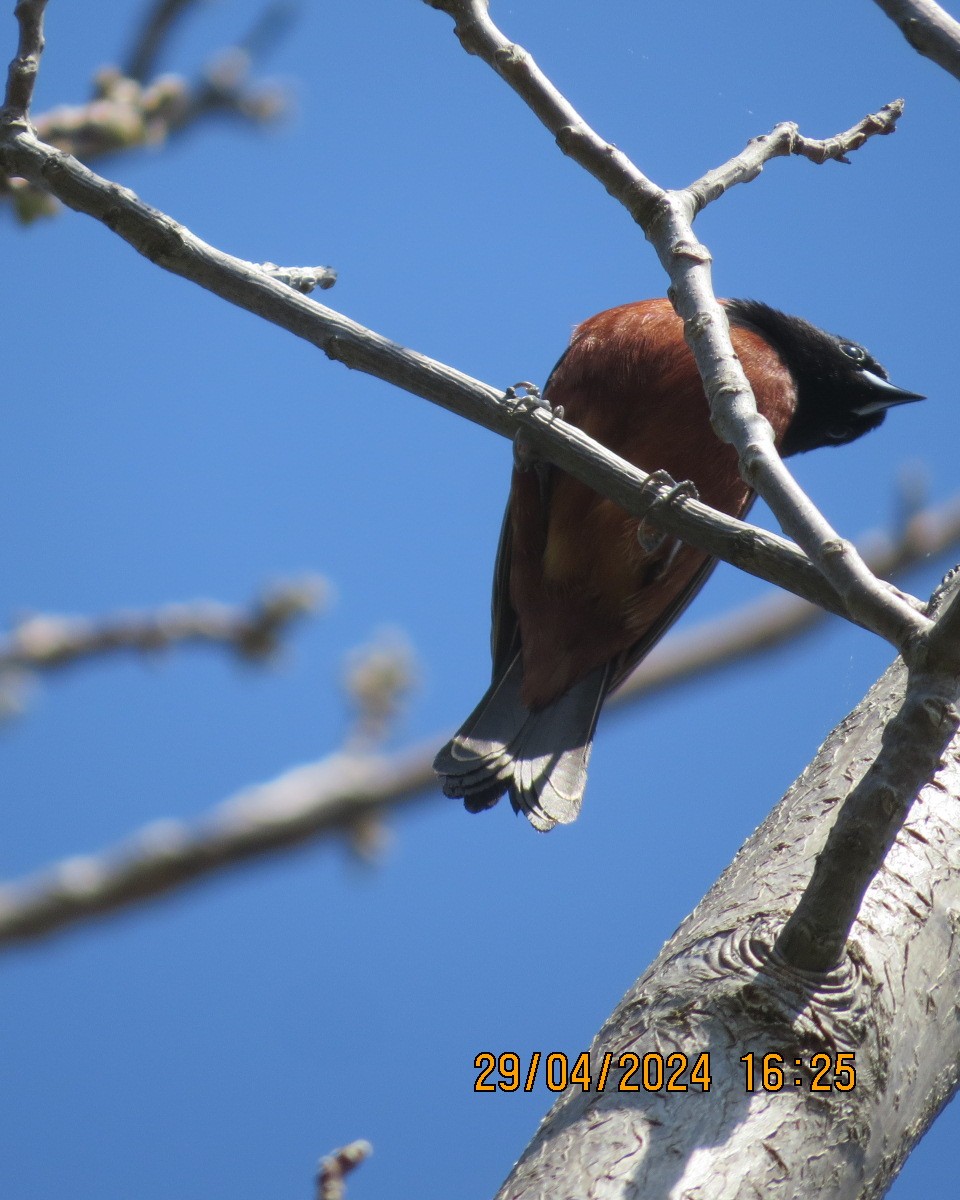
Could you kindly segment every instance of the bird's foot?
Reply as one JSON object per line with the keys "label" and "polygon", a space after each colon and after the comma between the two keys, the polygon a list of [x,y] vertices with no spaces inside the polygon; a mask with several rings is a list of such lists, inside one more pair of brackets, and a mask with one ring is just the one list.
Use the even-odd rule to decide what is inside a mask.
{"label": "bird's foot", "polygon": [[549,401],[542,394],[538,386],[530,382],[521,381],[505,389],[503,398],[504,402],[511,411],[519,413],[531,412],[539,408],[553,411]]}
{"label": "bird's foot", "polygon": [[[552,407],[536,385],[522,380],[506,389],[503,400],[514,413],[529,413],[541,408],[556,417],[563,418],[564,411],[562,406]],[[522,430],[518,430],[513,441],[514,464],[517,470],[526,470],[537,465],[539,460],[529,441],[525,438]]]}
{"label": "bird's foot", "polygon": [[[641,548],[648,553],[654,553],[661,547],[669,535],[651,526],[646,516],[657,507],[670,503],[679,498],[699,499],[699,494],[695,484],[690,480],[677,482],[665,470],[658,470],[649,474],[640,492],[650,489],[654,493],[646,508],[646,512],[637,525],[636,535]],[[670,555],[671,563],[679,546],[679,541]],[[659,492],[662,487],[668,488],[666,492]]]}

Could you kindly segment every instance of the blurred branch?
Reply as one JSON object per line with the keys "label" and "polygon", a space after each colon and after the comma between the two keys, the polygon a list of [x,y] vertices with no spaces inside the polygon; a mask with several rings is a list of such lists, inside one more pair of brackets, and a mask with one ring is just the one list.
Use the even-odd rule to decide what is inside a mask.
{"label": "blurred branch", "polygon": [[[287,772],[275,780],[241,793],[192,825],[167,820],[149,826],[118,847],[98,854],[67,860],[28,879],[0,887],[0,946],[36,939],[85,920],[110,913],[177,889],[247,860],[333,835],[354,838],[386,811],[439,795],[431,764],[442,737],[396,756],[339,753]],[[708,622],[689,634],[671,637],[647,657],[611,702],[621,709],[646,697],[790,641],[828,618],[820,609],[777,594],[718,621]],[[897,541],[876,537],[863,541],[871,565],[878,571],[901,572],[960,543],[960,495],[942,507],[915,515]]]}
{"label": "blurred branch", "polygon": [[0,636],[0,715],[8,715],[19,707],[9,689],[12,680],[17,691],[24,672],[36,672],[62,668],[86,659],[120,651],[155,653],[178,643],[215,642],[230,646],[242,659],[262,661],[274,654],[287,627],[298,618],[317,609],[325,599],[326,583],[318,577],[310,577],[272,586],[247,610],[208,600],[168,605],[153,613],[120,613],[96,619],[44,614],[33,615],[19,622],[7,636]]}
{"label": "blurred branch", "polygon": [[349,652],[345,664],[343,685],[355,713],[354,728],[346,741],[352,751],[368,751],[386,740],[418,680],[419,669],[414,650],[401,631],[387,630],[380,633],[371,643]]}
{"label": "blurred branch", "polygon": [[327,584],[318,577],[310,577],[273,586],[247,610],[208,600],[168,605],[152,613],[118,613],[98,620],[38,613],[20,622],[9,635],[0,639],[0,672],[12,669],[38,670],[62,667],[82,659],[122,650],[154,652],[182,642],[218,642],[230,646],[243,658],[254,661],[272,656],[286,627],[299,616],[315,611],[323,601]]}
{"label": "blurred branch", "polygon": [[[271,37],[286,25],[292,6],[278,3],[269,8],[246,38],[214,56],[194,82],[171,73],[149,80],[150,72],[172,25],[195,0],[161,0],[148,16],[126,71],[113,67],[102,68],[95,76],[93,98],[85,104],[58,107],[33,119],[37,135],[48,144],[88,162],[135,148],[160,145],[208,116],[230,114],[255,124],[266,124],[280,117],[288,103],[282,90],[272,86],[254,87],[249,80],[252,64]],[[57,210],[47,191],[15,176],[0,182],[0,196],[8,194],[21,220],[29,221]],[[24,59],[36,71],[38,53]]]}
{"label": "blurred branch", "polygon": [[960,24],[945,10],[933,0],[876,0],[877,4],[897,25],[910,45],[922,55],[929,58],[956,78],[960,80]]}
{"label": "blurred branch", "polygon": [[105,68],[96,73],[94,97],[85,105],[60,107],[38,117],[35,124],[39,138],[86,161],[144,145],[157,145],[211,114],[234,114],[260,125],[279,117],[285,104],[281,93],[275,88],[250,89],[246,84],[250,63],[244,52],[235,49],[223,52],[207,67],[200,82],[192,83],[177,75],[164,75],[147,85],[126,77],[116,68]]}
{"label": "blurred branch", "polygon": [[334,833],[351,833],[356,823],[389,808],[424,799],[435,788],[431,764],[436,748],[434,743],[401,756],[379,757],[342,753],[290,770],[273,781],[245,791],[221,804],[208,816],[189,826],[177,821],[161,821],[148,826],[120,848],[98,855],[70,859],[24,883],[0,888],[0,944],[36,938],[82,920],[120,910],[147,898],[177,889],[227,867]]}
{"label": "blurred branch", "polygon": [[338,1150],[321,1160],[317,1171],[315,1196],[317,1200],[343,1200],[346,1193],[344,1178],[372,1154],[372,1146],[367,1140],[357,1140]]}

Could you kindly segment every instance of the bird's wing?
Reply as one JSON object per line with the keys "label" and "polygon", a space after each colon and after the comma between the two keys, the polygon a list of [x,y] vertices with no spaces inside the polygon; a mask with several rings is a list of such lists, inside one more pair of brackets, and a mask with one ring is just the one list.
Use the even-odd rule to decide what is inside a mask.
{"label": "bird's wing", "polygon": [[[686,586],[669,607],[644,633],[642,637],[613,661],[607,691],[612,691],[618,687],[679,618],[701,589],[720,560],[711,557],[706,559]],[[755,496],[751,494],[742,512],[738,515],[740,519],[744,519],[755,501]]]}
{"label": "bird's wing", "polygon": [[613,660],[611,672],[608,683],[608,691],[612,691],[618,687],[679,618],[704,585],[719,561],[708,557],[684,589],[654,623],[647,629],[639,640]]}
{"label": "bird's wing", "polygon": [[510,601],[510,568],[512,535],[511,528],[511,506],[509,496],[499,538],[494,571],[491,611],[491,637],[492,673],[493,680],[507,670],[519,647],[519,627],[516,614]]}
{"label": "bird's wing", "polygon": [[[491,632],[492,676],[494,680],[509,668],[520,646],[519,623],[510,601],[510,568],[512,548],[511,513],[513,491],[511,486],[501,527],[493,579]],[[543,516],[546,521],[549,506],[549,499],[554,469],[548,462],[541,461],[529,468],[537,471]],[[543,388],[544,397],[548,399],[551,383],[569,353],[569,346],[554,365]]]}

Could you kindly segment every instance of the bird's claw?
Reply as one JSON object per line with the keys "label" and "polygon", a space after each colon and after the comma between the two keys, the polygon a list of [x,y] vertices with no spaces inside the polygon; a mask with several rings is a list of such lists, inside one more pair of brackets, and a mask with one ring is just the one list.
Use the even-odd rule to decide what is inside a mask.
{"label": "bird's claw", "polygon": [[[695,484],[690,480],[677,482],[665,470],[657,470],[649,474],[640,491],[651,490],[655,493],[647,505],[645,514],[640,520],[636,529],[637,540],[643,550],[648,553],[653,553],[662,546],[668,535],[650,525],[647,520],[647,515],[656,508],[680,498],[699,499],[699,494]],[[668,489],[664,494],[659,491],[663,486]],[[676,547],[670,557],[671,563],[676,551]]]}
{"label": "bird's claw", "polygon": [[550,402],[541,394],[540,389],[534,384],[523,380],[506,389],[502,400],[510,410],[517,413],[526,413],[542,408],[552,412]]}
{"label": "bird's claw", "polygon": [[[503,401],[514,414],[525,414],[541,409],[546,411],[555,417],[563,418],[564,411],[562,406],[552,407],[548,399],[542,395],[538,387],[533,383],[522,381],[507,388],[504,394]],[[514,437],[513,444],[514,465],[517,470],[526,470],[536,465],[538,458],[530,444],[525,438],[522,430],[518,430]]]}

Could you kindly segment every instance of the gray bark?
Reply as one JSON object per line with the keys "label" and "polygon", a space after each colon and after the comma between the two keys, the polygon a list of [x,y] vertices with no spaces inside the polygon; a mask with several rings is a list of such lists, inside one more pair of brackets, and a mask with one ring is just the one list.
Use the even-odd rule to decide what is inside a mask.
{"label": "gray bark", "polygon": [[[498,1195],[498,1200],[607,1200],[641,1197],[723,1200],[734,1197],[870,1197],[883,1194],[912,1148],[958,1085],[960,956],[954,937],[960,921],[960,737],[952,740],[934,777],[923,787],[879,872],[869,886],[840,966],[826,975],[790,970],[771,949],[796,905],[845,798],[878,755],[883,729],[902,703],[907,673],[899,659],[827,740],[811,764],[630,991],[598,1034],[591,1050],[593,1091],[571,1086],[551,1110]],[[688,1056],[685,1092],[618,1092],[617,1059],[624,1053],[668,1055],[680,1051]],[[811,1060],[817,1054],[853,1053],[857,1081],[851,1091],[812,1092]],[[768,1093],[761,1087],[762,1057],[773,1051],[784,1056],[784,1086]],[[690,1082],[692,1066],[707,1051],[712,1085],[707,1093]],[[755,1053],[755,1091],[748,1093],[742,1055]],[[595,1087],[607,1052],[613,1063],[602,1094]],[[749,763],[742,784],[749,788]]]}

